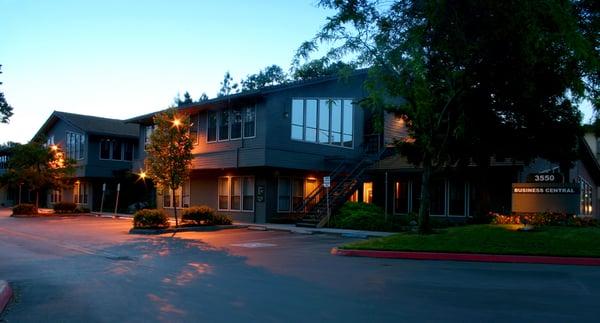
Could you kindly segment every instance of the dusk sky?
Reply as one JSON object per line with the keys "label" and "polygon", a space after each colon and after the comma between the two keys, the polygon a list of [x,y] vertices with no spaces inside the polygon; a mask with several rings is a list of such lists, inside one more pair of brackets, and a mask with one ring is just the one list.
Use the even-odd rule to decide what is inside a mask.
{"label": "dusk sky", "polygon": [[[203,91],[214,98],[225,72],[229,70],[236,81],[269,65],[276,64],[288,71],[295,50],[302,42],[313,37],[323,24],[330,11],[316,7],[316,0],[264,0],[256,1],[228,0],[218,1],[124,1],[108,0],[102,1],[56,0],[52,1],[0,0],[0,56],[2,89],[15,114],[8,125],[0,123],[0,144],[8,141],[27,142],[54,110],[114,118],[128,118],[162,109],[171,104],[176,95],[189,91],[196,101]],[[584,120],[589,120],[590,115],[588,107]]]}
{"label": "dusk sky", "polygon": [[124,1],[108,0],[100,1],[58,0],[52,1],[0,0],[0,61],[2,65],[1,88],[15,113],[9,124],[0,124],[0,144],[8,141],[27,142],[54,110],[114,118],[128,118],[166,108],[177,94],[189,91],[195,100],[205,91],[209,97],[214,97],[225,72],[229,70],[236,81],[274,63],[288,70],[295,51],[302,42],[311,38],[325,22],[328,11],[317,7],[315,0],[296,0],[292,1],[270,0],[250,1],[236,0],[212,1]]}

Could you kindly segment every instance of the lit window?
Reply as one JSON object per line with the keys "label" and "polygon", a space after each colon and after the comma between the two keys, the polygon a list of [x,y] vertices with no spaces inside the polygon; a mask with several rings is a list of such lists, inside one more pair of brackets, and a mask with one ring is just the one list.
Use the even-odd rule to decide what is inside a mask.
{"label": "lit window", "polygon": [[366,203],[372,203],[373,201],[373,182],[364,182],[363,185],[363,202]]}

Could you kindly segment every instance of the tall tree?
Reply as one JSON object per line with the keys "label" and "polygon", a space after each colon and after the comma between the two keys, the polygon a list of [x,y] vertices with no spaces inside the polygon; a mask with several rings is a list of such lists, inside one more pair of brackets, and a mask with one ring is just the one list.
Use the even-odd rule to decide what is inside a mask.
{"label": "tall tree", "polygon": [[238,87],[238,84],[234,82],[232,77],[229,71],[227,71],[224,76],[224,80],[220,83],[221,87],[217,95],[217,97],[219,97],[229,95],[235,93]]}
{"label": "tall tree", "polygon": [[61,189],[68,186],[68,180],[74,172],[74,161],[66,158],[60,147],[55,145],[48,147],[42,144],[40,141],[35,140],[25,144],[15,144],[8,148],[10,156],[7,163],[7,172],[0,177],[0,183],[14,187],[22,185],[32,190],[36,193],[36,207],[39,207],[39,193],[46,189]]}
{"label": "tall tree", "polygon": [[203,92],[198,100],[198,102],[200,102],[205,101],[209,99],[208,96],[205,92]]}
{"label": "tall tree", "polygon": [[180,105],[188,105],[193,103],[193,99],[192,99],[190,94],[187,90],[184,94],[184,98]]}
{"label": "tall tree", "polygon": [[[300,47],[297,57],[306,57],[323,42],[342,42],[327,53],[330,59],[352,54],[356,59],[356,63],[371,66],[369,87],[371,95],[367,103],[371,108],[392,110],[406,117],[410,139],[398,143],[403,154],[407,155],[410,161],[423,169],[419,225],[420,232],[429,232],[430,189],[432,178],[441,170],[453,166],[465,165],[472,161],[484,169],[488,166],[491,156],[508,156],[525,161],[540,156],[560,163],[565,170],[575,157],[575,149],[581,115],[576,106],[585,97],[598,104],[598,46],[582,30],[576,5],[586,1],[543,0],[521,1],[438,0],[356,1],[321,0],[319,5],[336,11],[317,36]],[[404,100],[388,100],[398,96]],[[598,36],[596,27],[591,33]]]}
{"label": "tall tree", "polygon": [[287,80],[287,76],[283,69],[277,65],[271,65],[262,70],[255,74],[248,75],[245,79],[241,81],[242,87],[242,91],[253,90],[259,89],[268,86],[276,85],[285,83]]}
{"label": "tall tree", "polygon": [[191,152],[193,145],[192,141],[189,135],[190,129],[190,120],[189,116],[178,112],[176,108],[171,108],[166,111],[155,115],[154,120],[155,128],[151,135],[150,142],[147,148],[147,173],[161,191],[170,190],[171,196],[171,202],[174,209],[174,213],[176,228],[178,225],[176,192],[185,182],[188,178],[192,156]]}
{"label": "tall tree", "polygon": [[[12,110],[13,110],[12,106],[9,105],[6,100],[3,92],[1,90],[0,92],[0,123],[8,123],[10,118],[13,114]],[[0,63],[0,69],[1,69],[2,65]],[[2,74],[2,71],[0,70],[0,74]],[[2,85],[2,82],[0,82],[0,85]]]}
{"label": "tall tree", "polygon": [[329,59],[325,58],[315,59],[301,65],[297,62],[298,67],[293,69],[292,78],[297,81],[310,79],[327,76],[336,75],[343,75],[354,70],[354,66],[350,64],[340,61],[329,63]]}

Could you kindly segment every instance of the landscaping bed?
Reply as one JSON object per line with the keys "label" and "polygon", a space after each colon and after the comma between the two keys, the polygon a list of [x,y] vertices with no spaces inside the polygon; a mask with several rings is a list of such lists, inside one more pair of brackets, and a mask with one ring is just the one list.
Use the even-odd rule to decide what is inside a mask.
{"label": "landscaping bed", "polygon": [[466,253],[498,254],[505,255],[533,255],[583,257],[600,257],[600,227],[582,227],[548,226],[539,227],[532,231],[519,231],[524,225],[468,225],[436,230],[434,234],[422,235],[411,232],[405,232],[382,238],[377,238],[343,245],[339,249],[372,250],[405,251]]}

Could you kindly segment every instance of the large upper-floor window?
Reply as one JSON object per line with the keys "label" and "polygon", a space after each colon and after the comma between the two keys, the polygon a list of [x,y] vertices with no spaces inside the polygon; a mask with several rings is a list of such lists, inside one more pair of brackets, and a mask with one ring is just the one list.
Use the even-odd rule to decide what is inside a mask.
{"label": "large upper-floor window", "polygon": [[100,159],[107,160],[122,160],[129,161],[133,160],[133,143],[129,142],[124,142],[120,140],[114,139],[102,139],[100,142]]}
{"label": "large upper-floor window", "polygon": [[207,118],[207,142],[223,141],[254,137],[255,133],[256,111],[255,107],[237,107],[237,108],[218,110],[220,111],[208,111]]}
{"label": "large upper-floor window", "polygon": [[84,158],[85,137],[83,134],[67,131],[66,134],[66,154],[68,158],[76,160],[80,160]]}
{"label": "large upper-floor window", "polygon": [[295,140],[353,148],[353,107],[351,99],[317,98],[313,99],[292,99],[292,106],[291,131],[291,138]]}

